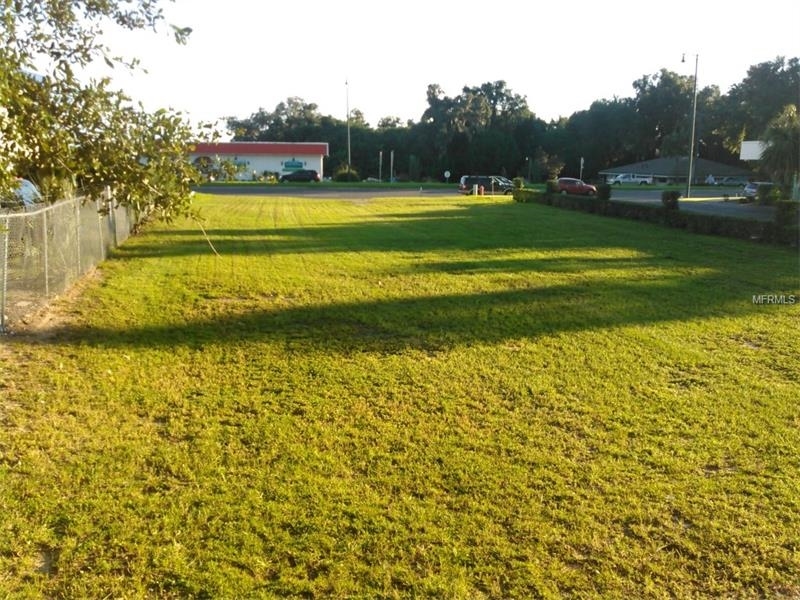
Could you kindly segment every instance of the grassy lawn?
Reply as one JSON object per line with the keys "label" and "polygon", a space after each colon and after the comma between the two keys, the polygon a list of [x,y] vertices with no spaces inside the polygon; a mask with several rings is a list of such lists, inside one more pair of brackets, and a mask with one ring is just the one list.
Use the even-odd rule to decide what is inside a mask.
{"label": "grassy lawn", "polygon": [[74,297],[62,299],[48,329],[2,339],[0,364],[0,598],[798,598],[800,590],[800,305],[756,305],[753,294],[800,294],[800,261],[793,251],[494,198],[441,197],[339,201],[201,195],[198,199],[216,255],[192,222],[154,226],[126,243]]}

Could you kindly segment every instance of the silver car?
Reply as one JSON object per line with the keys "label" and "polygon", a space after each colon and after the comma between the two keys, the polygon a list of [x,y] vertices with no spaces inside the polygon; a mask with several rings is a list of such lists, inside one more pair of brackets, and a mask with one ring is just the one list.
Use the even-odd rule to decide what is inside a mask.
{"label": "silver car", "polygon": [[742,193],[745,198],[750,199],[756,199],[759,193],[759,189],[770,190],[775,184],[771,182],[749,182],[743,189]]}

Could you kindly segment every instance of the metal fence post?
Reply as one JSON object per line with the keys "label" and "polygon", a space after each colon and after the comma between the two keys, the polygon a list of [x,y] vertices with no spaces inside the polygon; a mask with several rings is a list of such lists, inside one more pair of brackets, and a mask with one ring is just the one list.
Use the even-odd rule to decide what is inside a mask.
{"label": "metal fence post", "polygon": [[81,263],[82,258],[81,251],[81,230],[80,207],[81,198],[76,197],[73,203],[74,213],[75,217],[76,249],[77,271],[79,276],[83,273]]}
{"label": "metal fence post", "polygon": [[95,200],[95,207],[97,214],[98,237],[100,252],[99,256],[101,260],[105,260],[106,254],[104,242],[104,238],[102,218],[100,200]]}
{"label": "metal fence post", "polygon": [[117,232],[117,216],[110,198],[110,194],[105,197],[106,210],[109,223],[110,234],[114,237],[111,242],[111,248],[116,248],[119,246],[119,242]]}
{"label": "metal fence post", "polygon": [[7,291],[8,271],[8,252],[10,224],[10,220],[7,216],[5,220],[5,227],[0,231],[3,235],[3,253],[2,262],[0,262],[0,266],[2,266],[2,287],[0,297],[0,333],[5,331],[5,320]]}
{"label": "metal fence post", "polygon": [[49,250],[47,224],[47,215],[49,211],[42,211],[42,238],[44,258],[44,279],[45,297],[50,298],[49,283],[50,276],[49,269]]}

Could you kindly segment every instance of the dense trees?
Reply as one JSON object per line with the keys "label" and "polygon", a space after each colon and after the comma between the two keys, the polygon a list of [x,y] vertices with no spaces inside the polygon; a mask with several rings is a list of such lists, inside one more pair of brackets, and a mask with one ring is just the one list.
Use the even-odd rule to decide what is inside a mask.
{"label": "dense trees", "polygon": [[[38,0],[17,0],[0,5],[0,29],[4,42],[0,52],[0,194],[9,191],[15,174],[30,178],[53,195],[75,186],[90,196],[98,195],[107,185],[113,184],[116,202],[133,206],[140,211],[168,218],[189,211],[190,187],[198,175],[185,159],[187,146],[198,137],[180,115],[165,110],[149,113],[133,103],[120,91],[110,89],[108,80],[83,82],[79,76],[83,67],[98,59],[123,68],[135,68],[136,60],[115,56],[99,41],[102,29],[110,23],[128,29],[153,29],[162,22],[159,0],[72,0],[68,2],[42,2]],[[189,29],[172,27],[176,40],[182,43],[190,33]]]}
{"label": "dense trees", "polygon": [[779,56],[774,61],[762,63],[750,67],[745,79],[731,89],[728,95],[728,109],[734,112],[734,118],[729,121],[729,133],[730,141],[737,141],[743,139],[757,140],[773,119],[783,112],[786,106],[792,104],[797,105],[800,100],[800,58],[792,58],[788,60]]}
{"label": "dense trees", "polygon": [[794,183],[799,183],[795,180],[800,170],[800,118],[797,105],[787,105],[768,125],[764,133],[761,137],[766,146],[762,156],[762,164],[763,168],[775,182],[787,185]]}
{"label": "dense trees", "polygon": [[[0,29],[4,42],[0,49],[0,194],[11,188],[14,175],[27,176],[48,190],[76,186],[92,196],[113,183],[118,201],[168,217],[189,210],[190,187],[200,175],[184,160],[187,147],[199,137],[179,115],[168,111],[146,112],[104,80],[85,82],[76,74],[95,60],[126,68],[135,66],[136,60],[116,57],[99,41],[101,31],[109,22],[126,29],[151,29],[165,25],[158,0],[77,0],[53,2],[17,0],[0,3]],[[228,119],[237,140],[328,141],[332,152],[325,165],[327,175],[338,171],[347,161],[347,137],[349,124],[353,168],[363,176],[389,177],[390,155],[393,159],[393,176],[440,180],[448,170],[454,177],[466,173],[491,172],[540,180],[560,172],[591,178],[604,167],[660,156],[685,155],[689,148],[693,79],[664,69],[634,82],[632,97],[597,100],[586,110],[548,124],[536,116],[526,99],[498,80],[464,88],[451,98],[435,83],[427,87],[427,107],[417,123],[386,115],[373,129],[358,109],[351,110],[349,122],[319,113],[317,105],[292,96],[271,111],[261,108],[249,117]],[[798,167],[794,155],[800,87],[800,60],[780,58],[750,67],[745,79],[724,95],[713,85],[697,90],[697,153],[702,157],[735,164],[742,140],[763,139],[773,145],[764,160],[765,175],[788,180]],[[191,30],[171,26],[177,42],[185,41]]]}
{"label": "dense trees", "polygon": [[[418,121],[403,125],[397,117],[383,117],[374,130],[360,118],[351,117],[353,166],[364,176],[378,176],[378,154],[394,150],[397,175],[441,179],[446,169],[454,175],[491,171],[512,176],[521,175],[538,181],[561,169],[566,174],[578,176],[583,158],[584,177],[593,177],[601,168],[663,156],[685,156],[689,151],[694,78],[663,70],[632,82],[634,97],[597,100],[586,110],[548,124],[535,116],[526,98],[512,91],[503,80],[463,88],[460,94],[449,98],[437,83],[427,86],[427,107]],[[771,139],[791,120],[774,120],[789,107],[800,104],[800,68],[797,58],[781,58],[751,67],[746,78],[724,96],[714,84],[697,89],[696,155],[724,163],[737,164],[741,140],[764,137],[770,126],[777,127]],[[333,153],[326,165],[326,172],[334,172],[345,159],[346,121],[319,115],[315,106],[293,97],[270,112],[261,109],[249,118],[228,120],[239,140],[329,141]],[[290,122],[287,113],[298,117]],[[382,174],[388,178],[388,167]]]}

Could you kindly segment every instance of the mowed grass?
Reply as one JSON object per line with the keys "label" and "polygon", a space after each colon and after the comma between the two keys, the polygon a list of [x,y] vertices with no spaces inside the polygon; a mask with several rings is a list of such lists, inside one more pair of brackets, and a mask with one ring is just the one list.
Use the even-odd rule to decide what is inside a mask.
{"label": "mowed grass", "polygon": [[0,384],[0,598],[798,598],[800,589],[800,305],[753,305],[753,294],[799,294],[800,263],[794,251],[492,198],[428,197],[361,201],[199,196],[198,203],[217,256],[193,222],[154,226],[128,241],[76,297],[59,301],[48,331],[4,338]]}

